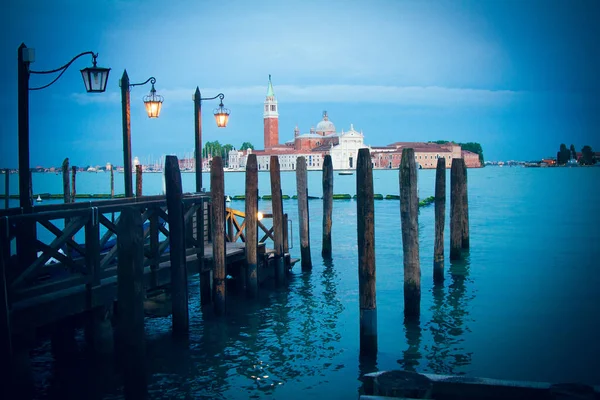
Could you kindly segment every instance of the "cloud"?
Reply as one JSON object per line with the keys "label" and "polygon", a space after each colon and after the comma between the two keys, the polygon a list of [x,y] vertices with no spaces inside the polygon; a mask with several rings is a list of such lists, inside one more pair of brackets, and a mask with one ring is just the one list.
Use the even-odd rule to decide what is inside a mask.
{"label": "cloud", "polygon": [[[506,90],[497,90],[441,87],[437,86],[396,86],[374,85],[342,85],[310,85],[306,86],[290,85],[276,85],[275,90],[278,101],[284,103],[310,103],[317,102],[390,104],[410,106],[430,106],[449,107],[472,106],[502,106],[512,103],[528,93]],[[221,92],[225,94],[224,104],[253,104],[262,103],[266,94],[266,86],[244,86],[202,90],[203,96],[211,97]],[[71,95],[72,99],[80,104],[120,102],[120,94],[116,92],[112,92],[99,95],[89,95],[75,92]],[[157,90],[158,94],[164,96],[165,100],[171,103],[183,103],[192,101],[193,89],[171,89]]]}

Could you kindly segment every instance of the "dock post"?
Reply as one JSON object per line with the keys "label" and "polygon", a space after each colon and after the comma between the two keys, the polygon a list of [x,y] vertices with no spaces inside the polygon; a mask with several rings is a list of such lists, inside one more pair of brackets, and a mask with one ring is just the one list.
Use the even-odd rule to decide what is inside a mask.
{"label": "dock post", "polygon": [[10,171],[8,168],[4,170],[5,176],[5,209],[8,209],[9,207],[9,202],[10,190],[9,183],[10,175]]}
{"label": "dock post", "polygon": [[136,197],[141,197],[142,195],[142,165],[139,164],[135,166],[136,176]]}
{"label": "dock post", "polygon": [[182,200],[182,188],[181,177],[178,160],[176,156],[166,156],[165,167],[166,199],[168,212],[169,234],[171,280],[172,296],[172,312],[173,334],[187,334],[189,329],[188,300],[187,271],[185,251],[184,216]]}
{"label": "dock post", "polygon": [[110,172],[110,193],[111,199],[114,198],[114,170],[112,166],[111,165]]}
{"label": "dock post", "polygon": [[212,204],[212,231],[213,253],[213,298],[215,315],[223,315],[226,310],[226,286],[225,282],[226,276],[226,258],[225,227],[224,169],[221,156],[213,157],[211,168],[211,176],[210,180]]}
{"label": "dock post", "polygon": [[332,220],[333,192],[333,169],[331,157],[330,155],[326,155],[324,160],[323,169],[323,179],[322,183],[323,191],[323,229],[322,252],[322,257],[327,258],[331,258],[332,254],[332,242],[331,238]]}
{"label": "dock post", "polygon": [[284,270],[289,271],[291,264],[291,257],[289,253],[289,227],[288,214],[284,212],[283,217],[283,241],[284,263]]}
{"label": "dock post", "polygon": [[[11,325],[10,320],[10,306],[8,296],[8,287],[6,279],[6,269],[9,256],[6,252],[10,247],[5,245],[8,241],[7,232],[8,234],[7,217],[0,219],[0,351],[1,375],[0,380],[2,387],[7,388],[10,383],[10,372],[12,369],[13,354]],[[8,399],[8,391],[6,394]]]}
{"label": "dock post", "polygon": [[212,300],[211,277],[211,271],[204,271],[205,265],[204,261],[205,251],[205,243],[206,239],[205,230],[209,228],[210,224],[206,221],[211,219],[208,204],[203,197],[201,201],[201,209],[196,214],[196,235],[198,242],[199,249],[198,254],[198,262],[200,290],[200,302],[202,306],[211,304]]}
{"label": "dock post", "polygon": [[434,251],[434,264],[433,273],[434,283],[441,283],[444,279],[444,238],[445,218],[446,196],[446,163],[445,158],[442,157],[437,159],[435,189],[435,201],[434,205],[435,209],[435,228]]}
{"label": "dock post", "polygon": [[72,166],[71,185],[72,187],[71,202],[74,203],[76,198],[76,178],[77,168],[76,166]]}
{"label": "dock post", "polygon": [[467,169],[465,164],[464,159],[461,159],[462,179],[462,190],[461,188],[462,198],[463,217],[462,226],[462,233],[461,237],[462,243],[462,249],[470,249],[469,219],[468,202],[468,186]]}
{"label": "dock post", "polygon": [[303,156],[297,158],[296,167],[296,175],[297,191],[299,230],[301,253],[301,265],[303,271],[310,270],[312,269],[312,265],[310,247],[309,216],[307,178],[307,171],[306,158]]}
{"label": "dock post", "polygon": [[418,224],[419,202],[417,192],[417,172],[414,151],[412,148],[404,148],[402,154],[399,177],[400,189],[400,208],[402,235],[404,267],[404,312],[405,318],[411,319],[418,318],[420,314],[421,286],[420,284],[421,276],[419,257],[419,247]]}
{"label": "dock post", "polygon": [[134,208],[126,207],[122,209],[120,218],[117,228],[118,233],[117,240],[118,261],[117,280],[117,347],[124,374],[125,399],[133,399],[146,391],[144,320],[144,311],[143,304],[144,300],[143,253],[144,249],[143,228],[141,214]]}
{"label": "dock post", "polygon": [[69,176],[69,158],[65,158],[62,164],[62,169],[63,189],[64,203],[71,203],[71,194]]}
{"label": "dock post", "polygon": [[255,154],[249,154],[246,165],[245,210],[245,233],[246,243],[245,247],[247,267],[246,268],[246,292],[249,297],[256,297],[258,293],[258,230],[257,226],[258,214],[258,182],[257,159]]}
{"label": "dock post", "polygon": [[373,184],[372,166],[369,149],[365,148],[359,150],[357,164],[357,184],[356,188],[357,198],[357,233],[358,255],[359,295],[360,317],[360,352],[361,356],[374,357],[377,353],[377,325],[376,292],[375,240],[374,223],[374,207]]}
{"label": "dock post", "polygon": [[463,229],[462,227],[464,219],[463,215],[464,209],[463,205],[464,197],[462,193],[463,188],[462,179],[463,169],[461,163],[462,159],[453,159],[451,169],[451,199],[450,232],[450,260],[457,260],[462,258],[462,245]]}
{"label": "dock post", "polygon": [[283,208],[281,188],[280,166],[278,156],[272,155],[270,158],[270,173],[271,185],[272,205],[273,221],[275,256],[275,276],[278,286],[286,282],[285,271],[283,256]]}

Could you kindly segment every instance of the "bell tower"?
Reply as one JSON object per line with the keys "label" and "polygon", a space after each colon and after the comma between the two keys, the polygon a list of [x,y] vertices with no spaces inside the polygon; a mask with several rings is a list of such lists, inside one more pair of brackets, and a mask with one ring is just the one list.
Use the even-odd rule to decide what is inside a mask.
{"label": "bell tower", "polygon": [[269,75],[268,89],[264,105],[264,110],[263,114],[264,122],[264,148],[267,149],[278,145],[278,108],[277,101],[275,97],[271,80],[271,75]]}

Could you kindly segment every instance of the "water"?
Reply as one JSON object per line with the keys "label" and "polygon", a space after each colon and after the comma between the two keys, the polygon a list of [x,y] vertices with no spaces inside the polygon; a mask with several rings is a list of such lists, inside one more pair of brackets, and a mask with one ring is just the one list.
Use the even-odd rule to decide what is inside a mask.
{"label": "water", "polygon": [[[504,379],[600,384],[600,273],[600,214],[598,210],[600,168],[488,168],[468,171],[470,212],[471,250],[465,261],[451,263],[447,258],[444,286],[432,287],[433,207],[423,208],[419,216],[422,277],[422,313],[419,324],[403,325],[403,271],[398,200],[375,201],[378,328],[379,350],[376,365],[360,363],[358,353],[358,288],[355,201],[333,201],[333,262],[325,263],[320,256],[321,241],[322,201],[309,201],[313,272],[303,273],[295,266],[287,290],[265,289],[255,303],[230,296],[227,317],[204,319],[200,311],[197,277],[190,281],[191,334],[187,343],[175,342],[170,334],[170,318],[146,318],[151,398],[358,398],[360,373],[397,368],[444,374],[459,374]],[[48,341],[40,339],[33,358],[37,388],[40,398],[57,397],[94,388],[97,398],[122,398],[122,383],[117,373],[107,366],[101,373],[83,359],[66,372],[53,362]],[[79,173],[77,192],[108,192],[109,174]],[[398,171],[374,171],[375,193],[398,194]],[[60,192],[61,175],[33,174],[34,192]],[[283,208],[294,222],[292,256],[299,257],[297,202],[285,199]],[[435,171],[419,171],[420,198],[433,195]],[[244,173],[227,173],[226,194],[243,194]],[[334,176],[334,192],[355,194],[355,176]],[[145,174],[144,193],[153,195],[162,191],[161,174]],[[321,173],[309,172],[309,195],[321,196]],[[295,194],[294,173],[282,173],[283,194]],[[268,172],[259,174],[260,195],[270,194]],[[183,174],[184,191],[194,190],[194,174]],[[446,256],[449,252],[449,203],[446,224]],[[271,203],[261,200],[259,208],[269,212]],[[230,206],[243,210],[243,202],[233,201]],[[117,174],[114,181],[122,187],[122,175]],[[208,174],[204,174],[205,187],[209,188]]]}

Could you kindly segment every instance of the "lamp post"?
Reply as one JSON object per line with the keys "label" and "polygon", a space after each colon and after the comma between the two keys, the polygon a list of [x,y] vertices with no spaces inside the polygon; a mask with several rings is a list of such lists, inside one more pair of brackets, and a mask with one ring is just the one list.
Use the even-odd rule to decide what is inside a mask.
{"label": "lamp post", "polygon": [[132,170],[131,141],[130,110],[130,91],[132,87],[146,85],[149,81],[152,86],[149,94],[143,98],[146,110],[149,118],[158,118],[161,110],[164,99],[163,96],[157,95],[154,85],[157,80],[153,77],[149,77],[145,82],[131,84],[126,70],[125,69],[120,81],[122,104],[123,141],[124,171],[125,197],[133,197]]}
{"label": "lamp post", "polygon": [[[30,70],[30,64],[35,61],[35,51],[22,43],[18,49],[18,156],[19,178],[19,196],[20,206],[24,213],[30,213],[32,209],[32,200],[30,190],[31,185],[29,143],[29,91],[36,91],[49,87],[59,79],[75,60],[85,55],[91,55],[93,66],[80,70],[86,89],[87,93],[100,93],[105,91],[110,69],[97,67],[96,60],[98,54],[91,51],[84,52],[77,55],[64,65],[53,70],[39,71]],[[23,223],[22,230],[18,236],[17,245],[17,252],[24,257],[24,262],[32,261],[35,257],[35,224]],[[48,84],[39,87],[29,88],[29,79],[31,74],[52,74],[59,73],[57,77]]]}
{"label": "lamp post", "polygon": [[220,102],[219,107],[213,111],[216,121],[218,127],[222,128],[226,127],[229,118],[230,110],[224,107],[223,100],[225,95],[221,93],[213,97],[207,98],[202,98],[198,86],[193,96],[194,103],[195,125],[195,158],[196,192],[200,192],[202,189],[202,131],[201,108],[201,102],[203,101],[213,100],[219,98]]}

